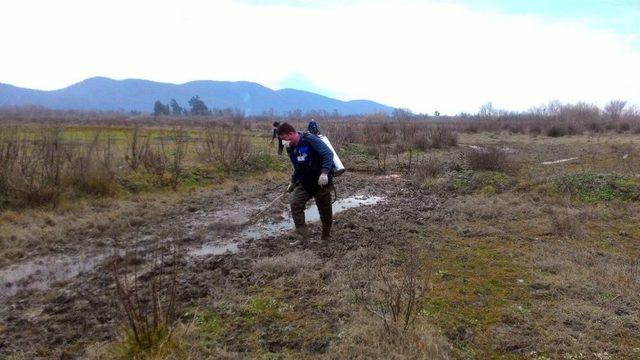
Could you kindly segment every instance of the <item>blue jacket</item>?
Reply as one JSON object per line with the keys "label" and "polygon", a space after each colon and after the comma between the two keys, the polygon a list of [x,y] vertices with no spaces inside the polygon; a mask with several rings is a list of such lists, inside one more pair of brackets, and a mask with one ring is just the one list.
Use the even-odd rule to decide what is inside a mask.
{"label": "blue jacket", "polygon": [[332,185],[333,152],[330,149],[320,138],[312,134],[306,134],[299,133],[301,138],[295,147],[289,147],[287,151],[294,168],[294,172],[291,179],[293,183],[299,182],[309,194],[313,195],[319,189],[318,180],[320,174],[324,172],[328,174],[329,181],[328,185]]}

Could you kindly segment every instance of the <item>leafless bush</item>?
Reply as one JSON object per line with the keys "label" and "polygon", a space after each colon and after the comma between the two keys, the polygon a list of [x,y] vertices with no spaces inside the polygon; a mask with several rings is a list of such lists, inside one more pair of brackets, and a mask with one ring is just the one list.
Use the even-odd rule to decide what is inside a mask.
{"label": "leafless bush", "polygon": [[429,141],[429,147],[433,149],[440,149],[457,146],[458,138],[457,133],[452,129],[448,127],[443,126],[434,127],[428,128],[426,132],[426,136]]}
{"label": "leafless bush", "polygon": [[139,126],[135,126],[132,130],[128,145],[127,146],[127,152],[125,155],[125,160],[131,169],[132,170],[137,170],[144,160],[146,153],[149,148],[150,136],[148,135],[146,136],[144,142],[141,138]]}
{"label": "leafless bush", "polygon": [[321,132],[327,136],[330,140],[334,148],[337,149],[344,147],[344,145],[357,142],[357,135],[356,124],[349,122],[329,122],[322,125]]}
{"label": "leafless bush", "polygon": [[87,145],[81,144],[74,151],[71,170],[72,179],[70,180],[84,193],[101,196],[113,196],[117,191],[117,186],[113,155],[113,141],[110,137],[103,143],[99,131],[94,137],[93,141]]}
{"label": "leafless bush", "polygon": [[17,206],[25,206],[51,204],[56,205],[61,194],[61,183],[65,161],[70,156],[62,141],[62,128],[56,126],[48,128],[44,128],[35,134],[35,139],[16,138],[17,143],[11,144],[13,155],[5,159],[14,163],[5,165],[13,171],[6,175],[7,185]]}
{"label": "leafless bush", "polygon": [[351,279],[349,285],[353,293],[356,302],[381,321],[386,332],[394,337],[404,334],[413,330],[422,302],[428,289],[428,283],[430,275],[430,269],[425,258],[416,249],[402,256],[401,264],[395,268],[391,268],[382,264],[372,267],[359,278]]}
{"label": "leafless bush", "polygon": [[155,180],[158,185],[164,186],[166,182],[165,177],[165,172],[166,172],[170,162],[163,139],[160,139],[158,144],[154,144],[147,147],[142,160],[142,164],[146,171],[154,175]]}
{"label": "leafless bush", "polygon": [[20,150],[20,144],[18,134],[18,129],[15,127],[9,127],[4,129],[0,134],[0,194],[6,194],[9,190],[9,184],[10,174],[12,174],[16,165]]}
{"label": "leafless bush", "polygon": [[57,126],[37,128],[33,131],[22,131],[10,128],[0,136],[0,191],[0,207],[13,207],[17,208],[33,206],[48,205],[56,206],[61,196],[73,190],[80,193],[101,196],[111,196],[117,192],[116,173],[113,152],[114,147],[112,138],[104,138],[99,132],[95,133],[90,141],[64,139],[64,128]]}
{"label": "leafless bush", "polygon": [[479,147],[470,149],[465,152],[464,155],[468,168],[475,171],[496,171],[513,174],[518,170],[517,164],[512,160],[507,152],[499,148],[491,146]]}
{"label": "leafless bush", "polygon": [[183,136],[185,132],[181,130],[175,129],[173,139],[173,150],[171,156],[171,162],[169,167],[170,173],[169,183],[171,187],[174,191],[177,190],[184,168],[183,164],[184,160],[187,150],[187,142],[183,140]]}
{"label": "leafless bush", "polygon": [[362,143],[372,150],[377,162],[378,171],[386,171],[387,165],[387,161],[391,145],[395,138],[395,134],[391,125],[385,122],[368,124],[363,127],[362,138]]}
{"label": "leafless bush", "polygon": [[149,275],[145,275],[146,279],[141,281],[138,267],[139,259],[145,259],[141,249],[134,248],[133,252],[127,252],[123,257],[113,256],[112,273],[115,284],[116,298],[124,314],[127,337],[125,343],[123,351],[128,357],[137,358],[142,354],[157,352],[161,346],[170,340],[173,332],[177,317],[177,304],[176,300],[177,286],[176,276],[177,252],[174,248],[167,257],[161,253],[159,241],[157,242],[151,258],[152,262]]}
{"label": "leafless bush", "polygon": [[435,177],[441,174],[444,170],[444,166],[442,162],[437,158],[432,156],[428,156],[416,164],[415,169],[416,169],[415,174],[418,179],[426,179]]}
{"label": "leafless bush", "polygon": [[204,153],[207,158],[212,164],[220,166],[225,172],[230,173],[235,170],[239,170],[246,165],[251,149],[251,145],[250,140],[246,138],[243,134],[230,128],[219,131],[215,131],[210,128],[205,129],[204,149]]}

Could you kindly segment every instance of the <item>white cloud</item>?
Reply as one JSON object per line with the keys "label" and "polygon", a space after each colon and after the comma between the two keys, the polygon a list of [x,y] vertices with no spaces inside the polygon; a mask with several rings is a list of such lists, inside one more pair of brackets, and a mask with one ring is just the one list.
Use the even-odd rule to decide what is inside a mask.
{"label": "white cloud", "polygon": [[364,2],[345,7],[298,8],[253,6],[228,0],[220,1],[186,0],[88,2],[76,0],[46,1],[24,0],[4,7],[0,17],[0,31],[3,35],[3,54],[0,58],[0,81],[26,87],[48,89],[59,88],[91,76],[101,75],[117,78],[139,78],[178,83],[199,79],[255,81],[274,88],[292,74],[301,74],[318,88],[345,95],[345,99],[365,98],[421,112],[445,112],[474,111],[486,101],[492,101],[496,107],[520,110],[554,99],[603,103],[612,98],[621,98],[640,105],[640,73],[636,69],[640,56],[624,39],[604,30],[590,30],[578,23],[551,23],[532,17],[475,12],[461,6],[423,2]]}

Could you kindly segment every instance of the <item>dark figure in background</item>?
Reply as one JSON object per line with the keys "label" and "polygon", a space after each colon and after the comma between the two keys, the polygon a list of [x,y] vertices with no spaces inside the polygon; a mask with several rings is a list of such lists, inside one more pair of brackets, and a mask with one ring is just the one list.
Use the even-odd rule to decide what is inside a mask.
{"label": "dark figure in background", "polygon": [[277,136],[282,139],[294,168],[294,172],[287,190],[293,193],[290,202],[292,215],[299,240],[295,241],[292,245],[305,241],[308,235],[306,227],[304,209],[309,199],[313,197],[316,203],[322,224],[322,240],[329,240],[332,223],[332,215],[331,192],[333,188],[332,175],[331,171],[333,167],[333,153],[323,141],[315,135],[308,133],[304,134],[296,131],[289,123],[283,123],[277,127]]}
{"label": "dark figure in background", "polygon": [[278,155],[281,155],[284,147],[282,141],[277,135],[277,127],[279,126],[279,122],[278,121],[274,121],[272,125],[272,137],[270,143],[271,144],[273,143],[274,139],[276,139],[277,137],[278,143]]}
{"label": "dark figure in background", "polygon": [[313,119],[311,119],[308,125],[308,132],[315,135],[319,135],[320,134],[318,126],[315,120]]}

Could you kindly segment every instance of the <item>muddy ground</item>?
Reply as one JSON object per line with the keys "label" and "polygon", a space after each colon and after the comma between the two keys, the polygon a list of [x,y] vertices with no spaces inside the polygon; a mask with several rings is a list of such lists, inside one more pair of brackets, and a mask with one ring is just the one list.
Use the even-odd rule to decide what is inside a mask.
{"label": "muddy ground", "polygon": [[[68,263],[86,263],[79,275],[68,274],[69,279],[51,283],[40,276],[42,271],[20,278],[18,282],[3,284],[8,290],[3,297],[0,312],[0,356],[31,357],[86,356],[85,349],[87,345],[116,339],[121,329],[117,326],[122,318],[114,297],[114,285],[110,259],[115,248],[132,252],[131,244],[147,251],[157,244],[158,239],[177,245],[182,253],[179,266],[178,293],[182,310],[192,308],[206,308],[220,299],[219,289],[230,287],[249,296],[263,285],[251,271],[256,259],[281,256],[304,249],[310,251],[322,261],[330,261],[333,268],[323,274],[325,283],[331,283],[335,274],[347,265],[341,259],[351,250],[363,247],[381,247],[401,245],[404,235],[416,236],[416,225],[445,219],[438,199],[412,187],[403,178],[360,174],[348,174],[338,180],[336,185],[338,198],[357,196],[377,196],[385,198],[382,202],[345,211],[335,216],[333,239],[327,243],[290,246],[293,236],[286,231],[242,244],[237,254],[211,255],[189,255],[202,249],[201,245],[212,244],[224,245],[241,239],[241,225],[280,193],[282,182],[265,182],[210,192],[202,191],[164,209],[161,214],[143,211],[134,218],[122,219],[104,232],[106,236],[93,238],[77,238],[77,242],[64,243],[65,258],[73,259]],[[286,198],[282,198],[260,221],[282,221],[282,209],[286,207]],[[329,328],[337,328],[346,314],[335,313],[325,306],[323,320]],[[55,254],[42,255],[42,250],[36,249],[27,258],[41,258],[45,264],[55,263]],[[329,343],[310,344],[308,352],[323,354]],[[293,289],[285,296],[293,298],[304,295],[305,289]],[[230,344],[230,351],[242,351],[242,344]],[[128,222],[126,233],[112,234],[123,229],[122,221]],[[312,227],[312,237],[320,237],[315,223]],[[5,273],[21,263],[1,268]],[[138,259],[141,270],[146,260]],[[92,256],[107,257],[86,261]],[[312,299],[305,306],[313,307]],[[79,255],[81,260],[75,259],[71,255]]]}

